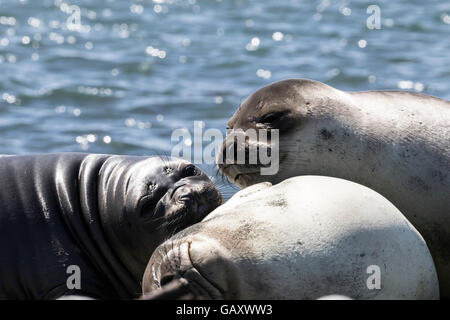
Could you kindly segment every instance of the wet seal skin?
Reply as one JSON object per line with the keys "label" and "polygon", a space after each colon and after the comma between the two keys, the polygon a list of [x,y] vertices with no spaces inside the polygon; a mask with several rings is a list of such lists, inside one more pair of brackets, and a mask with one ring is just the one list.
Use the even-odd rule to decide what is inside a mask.
{"label": "wet seal skin", "polygon": [[[140,281],[149,258],[156,247],[173,234],[201,220],[210,212],[222,203],[222,197],[208,177],[199,169],[187,161],[173,158],[128,156],[75,153],[50,154],[0,157],[0,240],[2,247],[0,254],[0,299],[52,299],[73,295],[96,298],[138,298],[141,291]],[[66,282],[71,274],[67,272],[69,266],[78,266],[80,271],[80,288],[69,289]]]}
{"label": "wet seal skin", "polygon": [[[342,179],[318,176],[303,176],[288,179],[272,187],[270,183],[261,183],[240,191],[224,204],[216,209],[202,221],[180,232],[162,244],[154,251],[143,277],[143,299],[316,299],[334,294],[356,299],[439,299],[439,289],[436,271],[431,255],[423,238],[394,205],[375,191],[361,185]],[[282,194],[284,201],[276,202]]]}
{"label": "wet seal skin", "polygon": [[[316,81],[304,79],[291,79],[274,83],[258,90],[248,97],[228,122],[229,130],[254,128],[279,129],[279,167],[277,175],[259,175],[258,165],[232,164],[219,164],[219,169],[231,180],[242,188],[263,181],[278,183],[290,177],[304,175],[316,175],[337,177],[359,183],[375,190],[391,201],[423,235],[431,251],[437,268],[442,298],[450,300],[450,113],[450,102],[429,95],[400,91],[345,92]],[[224,157],[226,141],[224,141],[219,157]]]}

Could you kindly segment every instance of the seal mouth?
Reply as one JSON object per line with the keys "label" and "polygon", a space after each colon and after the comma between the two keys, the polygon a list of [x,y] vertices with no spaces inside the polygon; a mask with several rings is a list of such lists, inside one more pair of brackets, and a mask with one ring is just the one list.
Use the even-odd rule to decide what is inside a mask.
{"label": "seal mouth", "polygon": [[263,166],[255,164],[222,164],[224,165],[219,165],[219,169],[232,181],[234,182],[240,175],[250,175],[259,174],[260,170]]}
{"label": "seal mouth", "polygon": [[[254,164],[224,163],[226,164],[218,164],[219,171],[223,173],[230,181],[240,186],[248,186],[248,185],[267,180],[267,175],[262,181],[261,169],[265,168],[269,168],[271,164],[260,164],[262,163]],[[287,154],[280,153],[278,161],[280,167],[287,157]]]}
{"label": "seal mouth", "polygon": [[240,164],[224,164],[219,166],[220,171],[229,179],[229,181],[234,183],[238,185],[244,185],[244,183],[248,183],[253,180],[260,175],[260,170],[265,166],[250,164],[252,165]]}
{"label": "seal mouth", "polygon": [[240,173],[235,176],[233,180],[236,184],[240,184],[247,183],[252,180],[255,176],[259,176],[259,171],[256,171],[252,172]]}

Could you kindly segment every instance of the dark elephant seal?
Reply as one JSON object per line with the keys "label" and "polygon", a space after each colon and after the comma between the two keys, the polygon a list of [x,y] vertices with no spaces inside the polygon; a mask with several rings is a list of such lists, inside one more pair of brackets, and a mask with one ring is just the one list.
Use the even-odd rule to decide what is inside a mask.
{"label": "dark elephant seal", "polygon": [[[227,124],[231,130],[254,128],[279,129],[279,144],[274,146],[279,148],[279,172],[275,175],[259,175],[259,165],[219,164],[220,170],[239,186],[244,187],[263,181],[277,183],[289,177],[301,175],[317,175],[337,177],[353,181],[369,187],[385,196],[400,209],[425,238],[435,261],[440,282],[441,297],[450,299],[450,102],[427,95],[407,92],[389,91],[345,92],[316,81],[301,79],[293,79],[274,83],[258,90],[246,99]],[[250,144],[259,142],[250,140]],[[224,148],[219,156],[223,156]],[[223,147],[227,144],[225,139]]]}
{"label": "dark elephant seal", "polygon": [[293,299],[317,299],[326,295],[337,294],[357,299],[439,299],[439,290],[436,270],[430,253],[423,238],[394,205],[375,191],[361,185],[341,179],[317,176],[302,176],[288,179],[274,186],[269,183],[261,183],[240,191],[224,204],[217,208],[202,221],[176,234],[155,250],[143,277],[143,289],[144,299]]}
{"label": "dark elephant seal", "polygon": [[[220,194],[205,174],[187,161],[171,158],[72,153],[32,155],[0,157],[0,244],[0,299],[52,299],[67,295],[77,295],[98,298],[135,298],[141,293],[140,281],[149,258],[154,249],[167,238],[178,231],[201,220],[222,202]],[[81,272],[81,288],[68,289],[67,280],[71,275],[67,268],[76,265]]]}

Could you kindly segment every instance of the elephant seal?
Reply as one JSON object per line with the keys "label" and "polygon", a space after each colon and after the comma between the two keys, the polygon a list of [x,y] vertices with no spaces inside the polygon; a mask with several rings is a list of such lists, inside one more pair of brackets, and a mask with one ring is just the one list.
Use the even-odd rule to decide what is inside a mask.
{"label": "elephant seal", "polygon": [[[62,296],[85,296],[95,298],[137,298],[141,291],[140,280],[153,250],[166,239],[178,231],[201,220],[222,202],[220,194],[206,175],[187,161],[171,158],[72,153],[0,157],[0,242],[2,246],[0,253],[0,299],[55,299]],[[78,268],[79,285],[73,277]]]}
{"label": "elephant seal", "polygon": [[[231,132],[241,129],[256,128],[279,129],[279,142],[274,141],[273,146],[279,150],[279,172],[274,176],[259,174],[260,165],[219,163],[219,168],[230,180],[243,187],[263,181],[277,183],[289,177],[303,175],[317,175],[337,177],[359,183],[375,190],[391,201],[411,222],[425,238],[435,261],[440,281],[441,297],[450,299],[450,102],[427,95],[407,92],[388,91],[344,92],[319,82],[302,79],[293,79],[274,83],[257,91],[247,98],[228,122]],[[226,145],[232,145],[231,141],[224,140],[219,157],[223,157]],[[249,141],[244,148],[261,142]]]}
{"label": "elephant seal", "polygon": [[[431,255],[423,238],[394,205],[381,195],[366,187],[343,179],[317,176],[303,176],[288,179],[274,186],[264,182],[240,191],[224,204],[216,209],[202,221],[182,231],[161,245],[154,251],[143,277],[143,290],[144,298],[176,297],[176,283],[181,297],[211,299],[315,299],[331,294],[337,294],[359,299],[439,299],[439,290],[437,276]],[[162,285],[163,294],[158,291]]]}

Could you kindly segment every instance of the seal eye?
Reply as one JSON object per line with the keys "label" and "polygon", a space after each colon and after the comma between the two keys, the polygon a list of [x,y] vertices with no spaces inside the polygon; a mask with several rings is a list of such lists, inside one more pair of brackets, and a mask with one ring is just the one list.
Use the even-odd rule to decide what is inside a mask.
{"label": "seal eye", "polygon": [[184,170],[184,176],[186,177],[199,175],[200,173],[198,169],[194,166],[192,165],[188,165]]}
{"label": "seal eye", "polygon": [[292,121],[292,117],[287,116],[290,114],[290,110],[285,110],[283,111],[271,112],[257,119],[257,122],[267,127],[267,126],[278,129],[283,130],[287,129]]}
{"label": "seal eye", "polygon": [[271,112],[261,117],[258,121],[261,123],[267,124],[271,124],[275,122],[290,112],[289,110],[283,110],[285,111]]}
{"label": "seal eye", "polygon": [[269,123],[269,124],[273,122],[279,118],[280,114],[279,112],[274,112],[267,114],[262,117],[261,117],[259,121],[262,123]]}

